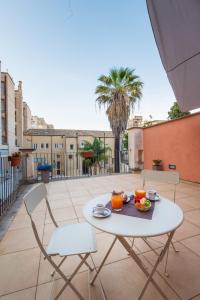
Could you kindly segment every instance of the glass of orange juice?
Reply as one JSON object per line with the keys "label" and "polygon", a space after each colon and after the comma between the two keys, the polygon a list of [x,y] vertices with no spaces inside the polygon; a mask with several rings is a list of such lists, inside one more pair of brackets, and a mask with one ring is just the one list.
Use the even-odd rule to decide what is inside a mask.
{"label": "glass of orange juice", "polygon": [[145,198],[146,196],[146,191],[142,190],[136,190],[135,192],[135,196],[139,199]]}
{"label": "glass of orange juice", "polygon": [[112,209],[118,211],[122,210],[123,206],[123,198],[122,193],[118,193],[114,192],[112,194],[111,201]]}

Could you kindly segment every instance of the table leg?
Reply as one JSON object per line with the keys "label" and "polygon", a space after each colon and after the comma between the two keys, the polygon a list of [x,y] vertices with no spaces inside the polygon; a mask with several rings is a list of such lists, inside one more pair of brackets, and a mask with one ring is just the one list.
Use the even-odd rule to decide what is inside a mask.
{"label": "table leg", "polygon": [[172,231],[169,236],[167,241],[163,249],[159,255],[153,268],[151,272],[150,273],[146,270],[138,256],[131,247],[128,243],[124,237],[118,236],[117,237],[117,238],[129,253],[130,255],[137,264],[141,269],[147,277],[147,280],[142,290],[138,299],[139,300],[141,299],[150,281],[154,285],[163,297],[164,299],[168,299],[166,296],[155,281],[152,278],[155,272],[158,265],[162,260],[169,246],[175,231]]}
{"label": "table leg", "polygon": [[105,262],[113,247],[117,239],[117,237],[115,237],[110,247],[101,263],[95,275],[91,281],[90,282],[91,285],[94,284],[95,281]]}

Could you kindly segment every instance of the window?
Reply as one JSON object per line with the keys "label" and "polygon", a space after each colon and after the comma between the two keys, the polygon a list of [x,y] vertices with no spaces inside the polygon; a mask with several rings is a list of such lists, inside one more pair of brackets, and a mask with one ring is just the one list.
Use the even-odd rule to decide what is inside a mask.
{"label": "window", "polygon": [[74,145],[72,144],[70,144],[70,150],[74,150]]}
{"label": "window", "polygon": [[32,145],[33,149],[37,149],[37,144],[35,143],[33,143],[33,147]]}
{"label": "window", "polygon": [[6,112],[6,104],[5,100],[1,99],[1,112],[4,113]]}
{"label": "window", "polygon": [[6,89],[5,82],[1,81],[1,97],[4,98],[5,98],[6,93]]}
{"label": "window", "polygon": [[138,150],[138,163],[142,163],[143,161],[143,150]]}
{"label": "window", "polygon": [[49,144],[47,142],[46,144],[46,149],[50,148],[49,147]]}
{"label": "window", "polygon": [[80,148],[84,148],[85,142],[86,141],[81,141],[80,146]]}
{"label": "window", "polygon": [[44,144],[42,142],[41,144],[41,149],[45,148],[44,147]]}
{"label": "window", "polygon": [[62,149],[63,148],[63,144],[58,143],[60,144],[56,143],[54,144],[54,148],[58,149]]}

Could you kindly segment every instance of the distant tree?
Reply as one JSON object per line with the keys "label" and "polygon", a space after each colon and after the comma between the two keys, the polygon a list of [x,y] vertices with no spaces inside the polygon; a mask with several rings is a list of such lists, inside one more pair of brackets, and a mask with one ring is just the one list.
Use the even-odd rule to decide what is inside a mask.
{"label": "distant tree", "polygon": [[100,85],[97,86],[95,92],[98,96],[96,100],[99,106],[106,106],[106,113],[108,117],[113,134],[115,138],[115,171],[116,173],[120,172],[120,138],[121,134],[123,134],[127,127],[127,123],[130,113],[131,109],[133,109],[136,101],[141,99],[142,94],[142,90],[143,84],[135,73],[135,70],[130,69],[121,67],[122,68],[112,68],[108,75],[103,75],[98,78]]}
{"label": "distant tree", "polygon": [[[102,141],[95,137],[92,143],[88,142],[89,141],[84,141],[84,146],[79,151],[80,155],[84,158],[84,164],[89,167],[89,170],[93,165],[94,169],[94,174],[97,174],[97,168],[101,169],[101,162],[106,161],[107,161],[109,152],[111,152],[111,148],[106,145],[104,145],[103,141]],[[85,153],[88,153],[86,152],[91,152],[91,157],[85,158]]]}
{"label": "distant tree", "polygon": [[122,139],[122,150],[128,150],[128,132],[125,132]]}
{"label": "distant tree", "polygon": [[183,112],[181,111],[177,102],[173,102],[175,103],[171,106],[169,113],[168,111],[168,119],[176,119],[190,114],[190,112]]}

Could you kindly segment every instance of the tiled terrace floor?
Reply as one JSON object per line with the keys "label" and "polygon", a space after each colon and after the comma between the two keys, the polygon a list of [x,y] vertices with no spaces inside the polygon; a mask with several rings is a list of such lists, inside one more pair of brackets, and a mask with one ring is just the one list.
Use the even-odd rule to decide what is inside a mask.
{"label": "tiled terrace floor", "polygon": [[[0,300],[43,300],[48,299],[51,287],[50,268],[48,262],[44,261],[35,241],[28,217],[22,205],[6,234],[0,243]],[[170,275],[168,279],[163,273],[163,264],[159,268],[154,277],[165,292],[168,299],[200,299],[200,186],[196,184],[182,183],[177,188],[177,204],[181,206],[185,215],[184,223],[177,231],[174,238],[175,244],[181,252],[175,253],[171,248],[170,252],[168,270]],[[114,189],[132,191],[136,188],[141,187],[140,175],[119,175],[113,176],[53,182],[48,185],[49,198],[53,212],[59,224],[83,221],[82,210],[83,204],[94,196],[110,191]],[[120,245],[116,244],[109,258],[100,275],[100,280],[90,289],[91,299],[97,300],[102,299],[101,289],[102,285],[108,300],[134,300],[143,286],[145,277]],[[35,212],[35,219],[44,245],[46,245],[49,237],[53,230],[53,225],[46,211],[45,203],[41,203]],[[98,247],[98,252],[92,256],[97,267],[114,237],[98,231],[96,235]],[[139,238],[135,243],[136,249],[140,254],[143,261],[150,269],[155,256]],[[87,299],[88,296],[88,287],[87,283],[88,275],[87,270],[83,267],[73,281]],[[160,194],[169,198],[173,196],[172,187],[164,184],[156,184],[156,188]],[[156,300],[162,298],[151,284],[142,299]],[[72,258],[62,266],[66,273],[70,272],[77,262],[76,258]],[[73,300],[77,297],[67,288],[60,299]],[[161,237],[151,240],[152,245],[159,250],[165,237]],[[56,289],[63,281],[57,277]]]}

